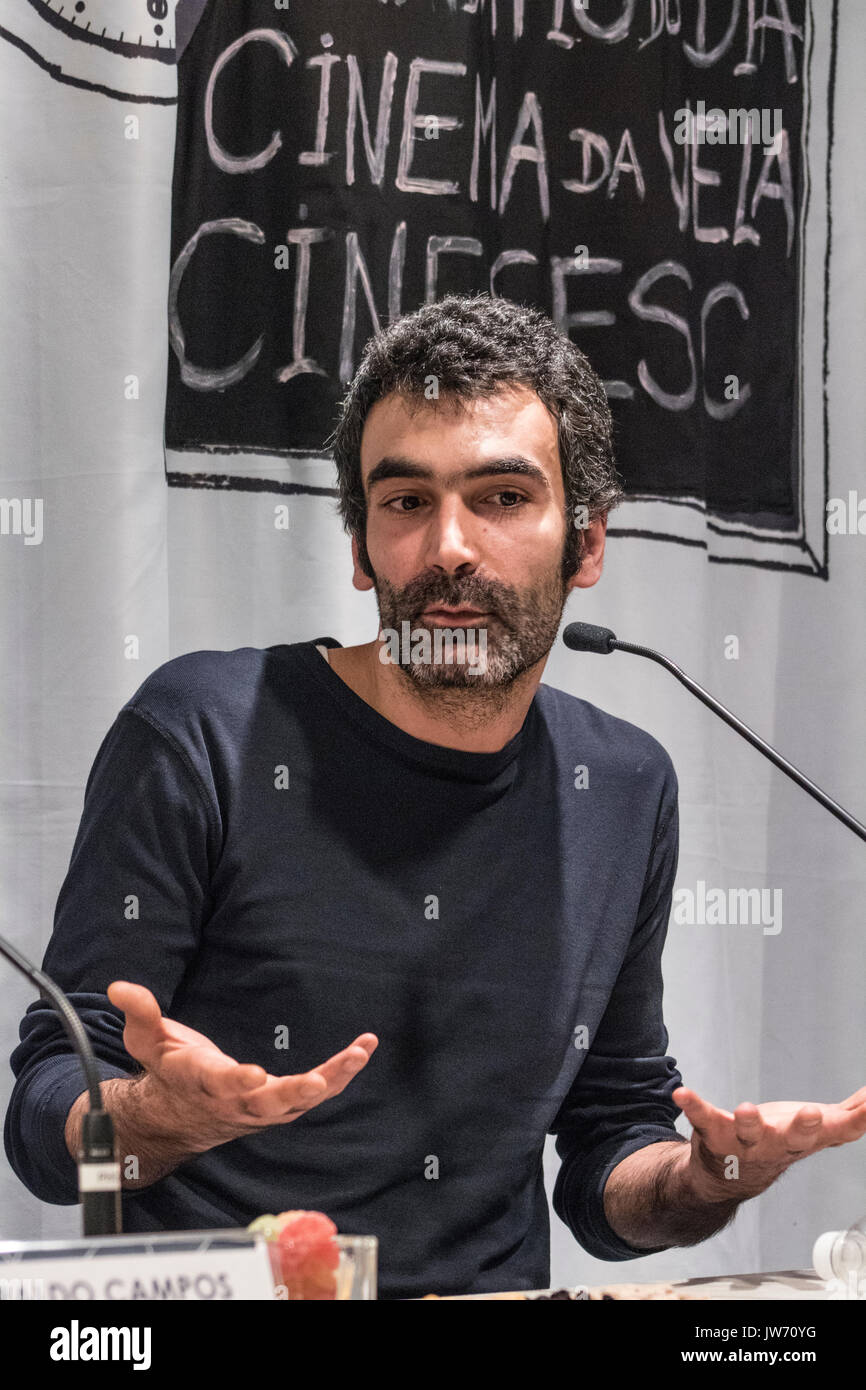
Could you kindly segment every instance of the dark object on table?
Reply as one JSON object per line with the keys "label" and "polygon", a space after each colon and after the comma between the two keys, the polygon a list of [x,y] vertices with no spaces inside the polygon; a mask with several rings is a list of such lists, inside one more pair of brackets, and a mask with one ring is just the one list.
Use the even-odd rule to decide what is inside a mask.
{"label": "dark object on table", "polygon": [[560,1289],[548,1294],[540,1294],[530,1298],[529,1301],[589,1301],[589,1295],[585,1289],[575,1293],[565,1289]]}

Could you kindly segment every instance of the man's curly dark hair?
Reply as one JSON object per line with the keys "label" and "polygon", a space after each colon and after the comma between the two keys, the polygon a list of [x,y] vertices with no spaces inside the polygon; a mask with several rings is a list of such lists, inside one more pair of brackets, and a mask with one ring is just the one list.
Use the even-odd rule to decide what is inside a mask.
{"label": "man's curly dark hair", "polygon": [[538,309],[481,293],[472,296],[450,295],[397,318],[370,339],[342,403],[339,421],[328,443],[332,443],[339,487],[339,509],[346,532],[357,537],[362,568],[373,579],[365,538],[367,509],[361,474],[361,440],[365,420],[374,403],[392,393],[424,406],[425,383],[436,377],[439,400],[457,403],[491,395],[508,384],[521,384],[533,390],[556,418],[565,498],[566,537],[563,556],[563,581],[575,574],[580,564],[582,527],[576,518],[591,522],[617,505],[624,496],[613,458],[611,416],[604,388],[585,355]]}

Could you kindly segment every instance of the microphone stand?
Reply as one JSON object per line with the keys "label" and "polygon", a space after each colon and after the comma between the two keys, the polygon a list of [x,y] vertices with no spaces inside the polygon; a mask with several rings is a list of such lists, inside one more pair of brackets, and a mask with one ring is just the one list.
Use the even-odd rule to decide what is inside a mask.
{"label": "microphone stand", "polygon": [[866,842],[866,828],[847,811],[723,705],[681,670],[674,662],[655,650],[619,640],[611,630],[584,623],[571,623],[563,631],[563,640],[570,649],[591,651],[607,654],[615,649],[646,657],[661,665],[672,674],[703,703],[858,836]]}
{"label": "microphone stand", "polygon": [[5,938],[0,937],[0,953],[35,985],[41,994],[56,1010],[83,1068],[89,1097],[89,1108],[82,1118],[81,1145],[77,1158],[79,1186],[82,1209],[82,1234],[86,1237],[121,1233],[120,1166],[115,1154],[114,1129],[111,1115],[103,1109],[99,1076],[92,1047],[83,1024],[60,988],[42,971],[34,966]]}

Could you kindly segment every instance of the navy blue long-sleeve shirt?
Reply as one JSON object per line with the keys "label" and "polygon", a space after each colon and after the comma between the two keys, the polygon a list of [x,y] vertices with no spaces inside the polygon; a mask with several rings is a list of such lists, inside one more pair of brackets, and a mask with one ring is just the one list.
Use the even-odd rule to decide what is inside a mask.
{"label": "navy blue long-sleeve shirt", "polygon": [[[650,734],[564,692],[540,683],[521,730],[499,751],[481,754],[430,744],[398,728],[350,690],[312,643],[191,653],[159,666],[122,709],[99,749],[87,782],[81,819],[43,967],[67,991],[88,1028],[104,1079],[141,1070],[122,1045],[123,1017],[104,992],[115,978],[147,985],[166,1015],[202,1032],[233,1058],[285,1075],[309,1070],[368,1030],[380,1040],[371,1060],[341,1093],[297,1119],[215,1147],[145,1189],[122,1194],[124,1230],[132,1232],[242,1226],[261,1213],[302,1208],[326,1211],[342,1232],[378,1235],[380,1298],[545,1287],[549,1280],[549,1218],[541,1165],[545,1135],[554,1133],[561,1162],[553,1206],[588,1253],[615,1261],[643,1254],[619,1238],[605,1219],[602,1190],[612,1168],[635,1149],[677,1136],[672,1091],[681,1083],[663,1022],[661,959],[678,856],[677,781],[669,755]],[[17,1077],[5,1123],[6,1155],[32,1193],[53,1204],[77,1202],[76,1168],[63,1140],[67,1110],[86,1086],[54,1011],[41,1000],[27,1008],[11,1063]]]}

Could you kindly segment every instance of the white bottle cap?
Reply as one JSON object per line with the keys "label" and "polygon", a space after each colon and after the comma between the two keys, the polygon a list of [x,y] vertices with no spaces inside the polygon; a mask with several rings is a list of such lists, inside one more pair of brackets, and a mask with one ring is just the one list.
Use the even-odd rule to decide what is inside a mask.
{"label": "white bottle cap", "polygon": [[844,1237],[846,1233],[842,1231],[829,1231],[821,1234],[814,1243],[812,1257],[815,1270],[819,1277],[825,1280],[830,1280],[838,1276],[831,1263],[831,1258],[834,1246],[839,1239]]}

